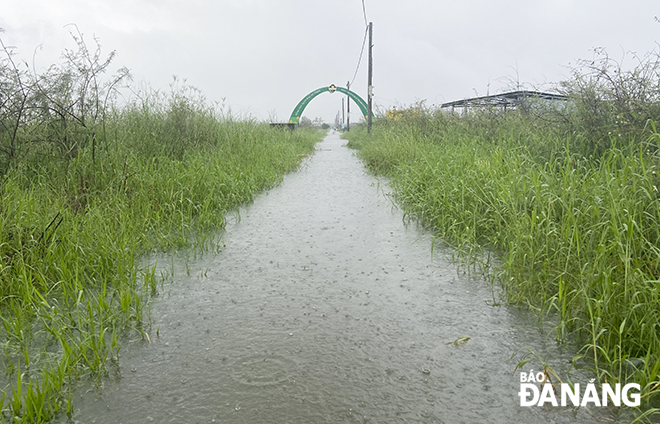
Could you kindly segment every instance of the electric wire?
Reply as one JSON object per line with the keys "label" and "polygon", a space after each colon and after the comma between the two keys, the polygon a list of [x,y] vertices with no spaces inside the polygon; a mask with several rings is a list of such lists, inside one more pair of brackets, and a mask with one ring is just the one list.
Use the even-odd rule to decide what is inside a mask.
{"label": "electric wire", "polygon": [[358,73],[361,62],[361,60],[363,56],[364,49],[366,42],[368,31],[368,25],[365,30],[365,32],[362,45],[361,50],[356,68],[354,75],[350,83],[351,87],[352,86]]}
{"label": "electric wire", "polygon": [[367,19],[365,5],[364,0],[362,0],[362,5],[363,13],[365,24],[365,26],[368,26],[368,21]]}

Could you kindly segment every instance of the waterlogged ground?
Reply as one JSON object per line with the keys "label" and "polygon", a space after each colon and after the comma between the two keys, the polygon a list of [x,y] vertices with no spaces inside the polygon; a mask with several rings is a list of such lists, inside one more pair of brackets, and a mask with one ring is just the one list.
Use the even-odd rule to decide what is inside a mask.
{"label": "waterlogged ground", "polygon": [[[338,135],[328,135],[300,171],[287,176],[282,185],[260,196],[227,226],[222,252],[190,261],[159,259],[163,270],[174,269],[174,281],[165,283],[162,295],[153,303],[150,343],[133,343],[123,348],[119,374],[103,382],[102,388],[81,388],[75,396],[75,420],[84,423],[460,423],[580,423],[630,421],[612,411],[592,408],[519,407],[520,378],[513,355],[521,356],[529,348],[548,358],[558,372],[566,369],[572,354],[558,349],[529,313],[502,306],[492,306],[493,293],[486,282],[469,277],[451,259],[451,251],[436,248],[432,259],[429,234],[412,224],[407,226],[387,195],[387,186],[370,176]],[[587,384],[589,376],[572,374],[573,381]],[[529,362],[523,370],[541,370],[537,362]]]}

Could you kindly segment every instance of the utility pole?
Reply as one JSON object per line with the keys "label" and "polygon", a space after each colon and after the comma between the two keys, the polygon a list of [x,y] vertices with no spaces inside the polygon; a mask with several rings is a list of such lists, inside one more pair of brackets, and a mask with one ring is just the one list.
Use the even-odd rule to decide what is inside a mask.
{"label": "utility pole", "polygon": [[372,81],[373,67],[372,50],[373,45],[372,40],[372,35],[373,25],[371,21],[368,28],[369,30],[369,54],[368,77],[368,118],[367,125],[368,133],[371,133],[372,119],[373,88]]}
{"label": "utility pole", "polygon": [[[350,131],[350,96],[347,95],[347,113],[346,126],[346,130],[347,132]],[[347,90],[350,90],[350,81],[348,81],[347,84]]]}

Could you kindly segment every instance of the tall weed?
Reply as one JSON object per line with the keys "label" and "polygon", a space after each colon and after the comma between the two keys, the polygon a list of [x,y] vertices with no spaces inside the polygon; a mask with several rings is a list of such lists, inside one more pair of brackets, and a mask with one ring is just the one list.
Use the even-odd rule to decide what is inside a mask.
{"label": "tall weed", "polygon": [[641,384],[646,401],[660,394],[660,250],[660,157],[655,144],[659,136],[655,132],[642,142],[633,140],[619,147],[615,141],[596,158],[573,151],[573,140],[554,131],[544,131],[527,116],[515,112],[497,115],[474,113],[461,117],[436,111],[426,111],[411,121],[378,123],[371,136],[356,129],[349,134],[350,143],[373,172],[385,174],[391,178],[396,198],[409,214],[419,218],[439,235],[459,249],[467,260],[474,261],[487,257],[486,251],[496,253],[501,259],[497,274],[509,302],[527,305],[556,319],[557,339],[576,338],[583,347],[579,355],[593,363],[602,382],[636,381]]}
{"label": "tall weed", "polygon": [[[321,137],[315,131],[279,131],[250,120],[237,121],[218,107],[209,106],[199,92],[176,79],[168,95],[147,90],[120,107],[111,102],[113,87],[126,72],[104,83],[99,79],[114,55],[102,61],[99,49],[91,55],[79,33],[75,34],[78,51],[65,53],[66,64],[49,68],[48,74],[32,79],[3,45],[6,54],[0,65],[0,99],[8,101],[0,111],[0,327],[4,376],[0,380],[2,414],[11,422],[48,422],[60,414],[72,415],[71,390],[79,378],[103,378],[116,360],[123,341],[149,340],[149,299],[158,292],[154,266],[140,264],[147,253],[185,248],[213,249],[209,235],[223,226],[226,212],[250,201],[260,191],[278,183],[284,174],[296,168]],[[74,66],[82,61],[91,66]]]}

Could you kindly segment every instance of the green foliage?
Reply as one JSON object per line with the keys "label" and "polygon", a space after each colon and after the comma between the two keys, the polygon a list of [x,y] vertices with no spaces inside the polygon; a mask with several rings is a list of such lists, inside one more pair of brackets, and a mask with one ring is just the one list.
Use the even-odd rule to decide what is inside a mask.
{"label": "green foliage", "polygon": [[[82,373],[97,377],[105,375],[107,361],[115,358],[119,348],[118,339],[121,334],[142,336],[145,332],[146,304],[156,287],[153,267],[139,268],[139,258],[153,249],[166,250],[190,247],[212,249],[215,242],[207,237],[208,231],[224,227],[224,212],[252,199],[256,193],[278,182],[283,174],[295,168],[320,137],[315,131],[275,131],[263,124],[215,121],[209,131],[216,135],[207,148],[197,150],[189,148],[171,157],[167,148],[152,152],[131,149],[149,134],[129,131],[135,120],[127,125],[120,119],[110,125],[119,134],[132,134],[92,162],[90,148],[84,148],[64,167],[56,163],[31,172],[18,167],[4,183],[0,191],[0,305],[4,330],[6,368],[15,376],[20,367],[34,385],[44,384],[43,373],[54,367],[65,367],[64,377],[51,387],[40,388],[52,402],[61,402],[62,384]],[[143,117],[160,130],[171,124],[165,119]],[[5,391],[9,402],[18,402],[15,383],[13,391]],[[34,416],[23,406],[13,414]]]}
{"label": "green foliage", "polygon": [[[149,299],[158,289],[154,266],[140,264],[147,253],[184,248],[215,249],[214,230],[224,227],[224,213],[251,200],[256,193],[278,183],[284,174],[296,168],[321,137],[317,131],[275,131],[265,124],[235,120],[223,110],[208,106],[198,91],[175,80],[168,95],[147,91],[120,108],[104,101],[93,89],[85,107],[69,96],[44,108],[68,121],[51,125],[50,117],[37,114],[14,121],[18,115],[5,114],[0,136],[5,168],[0,181],[0,336],[3,348],[2,362],[5,370],[0,407],[11,422],[47,422],[64,413],[72,415],[71,392],[78,378],[102,378],[116,362],[122,340],[149,340]],[[29,88],[49,102],[58,95],[81,93],[66,72],[53,72],[50,85]],[[61,142],[27,142],[37,134]],[[10,86],[0,84],[2,100],[17,95],[1,90]],[[11,138],[11,122],[18,123],[17,137]],[[59,150],[64,136],[73,143]],[[79,131],[93,128],[95,138]],[[9,67],[8,73],[16,77],[17,67]],[[53,112],[58,103],[69,108]]]}
{"label": "green foliage", "polygon": [[[650,52],[641,57],[629,52],[620,62],[611,58],[604,49],[595,49],[593,58],[579,61],[572,71],[572,77],[560,84],[560,91],[569,97],[570,101],[566,107],[558,110],[551,119],[555,121],[555,126],[566,134],[571,134],[577,142],[573,150],[588,156],[594,153],[597,157],[615,145],[620,147],[633,140],[639,143],[644,141],[646,125],[649,120],[659,121],[660,117],[660,54],[656,51]],[[630,69],[623,64],[625,59],[634,61],[634,66]]]}
{"label": "green foliage", "polygon": [[0,64],[0,177],[25,162],[51,160],[69,160],[76,157],[79,149],[90,144],[94,155],[108,108],[116,94],[116,87],[121,83],[130,79],[129,71],[122,67],[109,79],[102,79],[115,55],[112,51],[106,58],[102,57],[100,45],[96,39],[96,48],[91,52],[82,34],[75,28],[71,35],[77,46],[76,50],[65,50],[63,54],[64,63],[51,66],[41,74],[29,69],[26,63],[15,60],[14,51],[0,40],[1,53]]}
{"label": "green foliage", "polygon": [[633,380],[640,383],[646,400],[660,394],[660,195],[660,154],[657,147],[660,134],[653,132],[619,147],[614,142],[598,156],[586,157],[573,151],[574,140],[524,114],[491,111],[474,112],[462,117],[438,111],[425,111],[417,117],[375,126],[371,136],[360,130],[348,133],[349,145],[359,149],[359,154],[373,172],[391,177],[396,198],[409,214],[419,218],[439,235],[457,247],[467,260],[490,268],[490,252],[500,257],[496,275],[510,302],[526,304],[557,319],[556,336],[560,341],[573,336],[583,344],[579,356],[591,359],[601,379],[610,382]]}

